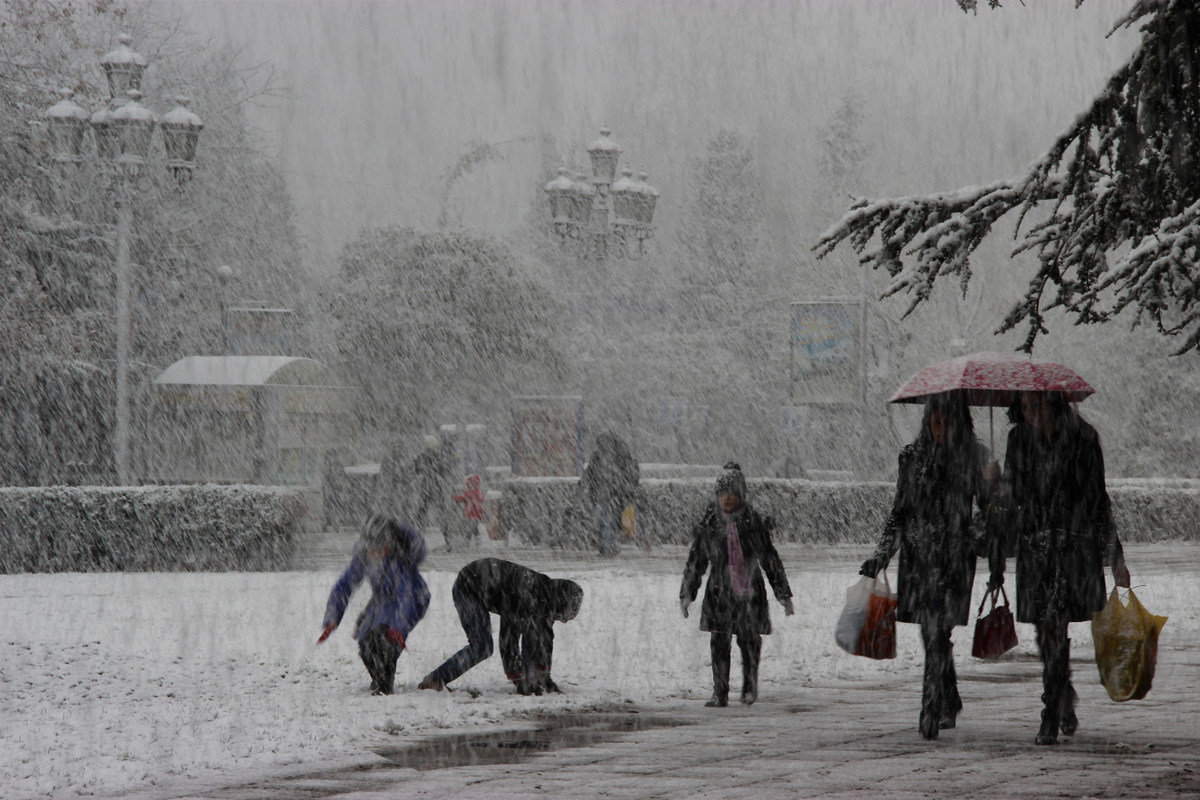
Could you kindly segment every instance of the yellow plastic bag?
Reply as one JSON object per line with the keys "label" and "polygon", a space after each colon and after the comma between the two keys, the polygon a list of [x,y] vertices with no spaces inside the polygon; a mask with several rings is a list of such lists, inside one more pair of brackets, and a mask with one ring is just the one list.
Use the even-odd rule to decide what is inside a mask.
{"label": "yellow plastic bag", "polygon": [[621,528],[624,538],[628,539],[632,539],[637,536],[636,515],[634,504],[630,504],[625,507],[621,516]]}
{"label": "yellow plastic bag", "polygon": [[1111,699],[1118,702],[1144,698],[1150,689],[1155,670],[1159,634],[1168,618],[1151,614],[1139,602],[1132,590],[1128,591],[1129,599],[1127,606],[1121,602],[1118,591],[1114,588],[1104,609],[1093,615],[1092,628],[1096,659],[1102,683]]}

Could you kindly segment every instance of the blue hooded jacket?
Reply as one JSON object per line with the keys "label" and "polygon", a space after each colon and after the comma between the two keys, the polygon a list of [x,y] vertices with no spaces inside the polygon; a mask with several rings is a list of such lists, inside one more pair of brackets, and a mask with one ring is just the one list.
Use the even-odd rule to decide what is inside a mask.
{"label": "blue hooded jacket", "polygon": [[386,556],[379,558],[369,554],[369,542],[365,537],[356,542],[350,563],[331,591],[324,616],[324,625],[340,623],[353,592],[365,577],[370,583],[373,593],[358,623],[355,638],[359,640],[376,627],[381,625],[398,630],[405,638],[426,613],[430,600],[430,591],[417,569],[426,557],[426,547],[423,537],[409,525],[397,524],[394,528],[398,533]]}

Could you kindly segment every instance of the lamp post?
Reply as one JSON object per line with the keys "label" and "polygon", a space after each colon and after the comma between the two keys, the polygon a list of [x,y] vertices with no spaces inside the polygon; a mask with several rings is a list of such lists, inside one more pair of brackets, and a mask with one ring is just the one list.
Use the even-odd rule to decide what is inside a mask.
{"label": "lamp post", "polygon": [[130,343],[129,301],[130,235],[132,226],[131,185],[140,168],[148,160],[155,126],[162,128],[168,167],[179,181],[185,181],[193,173],[195,150],[203,123],[187,106],[187,97],[176,98],[178,105],[158,121],[153,113],[140,102],[142,75],[147,64],[146,60],[130,47],[131,37],[121,34],[119,46],[101,58],[110,94],[110,102],[89,117],[72,99],[70,90],[60,90],[62,99],[42,113],[49,130],[52,160],[56,163],[78,165],[84,162],[84,136],[90,121],[100,165],[112,173],[116,219],[116,400],[114,438],[114,464],[120,485],[131,481],[128,368]]}
{"label": "lamp post", "polygon": [[659,192],[646,182],[647,173],[641,172],[635,179],[631,169],[624,169],[621,177],[615,179],[621,148],[610,137],[611,132],[607,127],[601,129],[601,137],[587,147],[592,169],[591,179],[578,172],[573,180],[564,166],[544,188],[549,197],[552,229],[565,247],[579,258],[606,259],[611,251],[618,257],[637,261],[645,255],[644,241],[653,236],[652,219]]}

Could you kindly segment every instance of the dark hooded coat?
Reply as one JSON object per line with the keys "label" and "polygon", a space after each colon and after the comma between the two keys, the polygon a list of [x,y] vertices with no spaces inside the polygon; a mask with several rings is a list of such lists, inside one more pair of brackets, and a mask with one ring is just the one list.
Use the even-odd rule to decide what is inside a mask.
{"label": "dark hooded coat", "polygon": [[1009,432],[1005,465],[1008,519],[1017,532],[1017,620],[1024,622],[1041,622],[1050,604],[1061,604],[1060,612],[1070,621],[1091,621],[1092,613],[1101,610],[1107,601],[1103,568],[1124,558],[1106,488],[1103,457],[1098,434],[1092,426],[1072,411],[1064,415],[1049,439],[1028,423],[1017,423]]}
{"label": "dark hooded coat", "polygon": [[971,612],[971,593],[980,543],[973,527],[974,505],[986,507],[989,491],[981,470],[990,455],[972,436],[963,445],[945,452],[925,436],[901,450],[897,486],[892,509],[872,559],[883,570],[898,549],[900,553],[896,591],[898,596],[897,621],[919,622],[930,613],[944,614],[953,625],[966,625]]}
{"label": "dark hooded coat", "polygon": [[618,513],[635,500],[640,477],[639,465],[623,441],[612,433],[602,433],[598,437],[580,481],[583,490],[590,504],[594,506],[602,505],[612,511]]}
{"label": "dark hooded coat", "polygon": [[715,503],[709,503],[701,520],[693,529],[691,546],[685,568],[680,594],[681,599],[694,600],[707,569],[708,578],[701,610],[700,629],[704,631],[772,633],[763,574],[769,580],[777,599],[781,602],[791,598],[792,594],[782,562],[771,540],[772,521],[744,503],[736,514],[735,522],[741,545],[745,567],[750,577],[751,592],[748,598],[740,599],[734,595],[730,576],[725,519]]}

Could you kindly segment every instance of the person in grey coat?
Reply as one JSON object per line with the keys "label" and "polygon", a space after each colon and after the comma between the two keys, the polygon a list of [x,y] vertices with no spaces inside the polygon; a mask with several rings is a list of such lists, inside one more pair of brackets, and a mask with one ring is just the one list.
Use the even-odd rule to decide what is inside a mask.
{"label": "person in grey coat", "polygon": [[[1042,722],[1034,742],[1043,745],[1055,744],[1059,733],[1073,735],[1078,723],[1075,711],[1076,694],[1070,679],[1068,623],[1088,621],[1107,603],[1103,566],[1110,565],[1116,586],[1129,587],[1131,581],[1106,490],[1103,456],[1097,431],[1072,408],[1066,396],[1058,392],[1023,392],[1008,412],[1014,426],[1009,432],[1005,462],[1004,491],[1000,499],[1007,525],[1016,529],[1016,620],[1035,624],[1043,667]],[[989,556],[991,575],[989,586],[1002,585],[1005,562],[999,537],[994,538]]]}
{"label": "person in grey coat", "polygon": [[757,701],[757,684],[762,636],[772,632],[763,576],[765,572],[777,599],[790,617],[794,612],[791,591],[782,562],[771,540],[772,520],[746,504],[747,486],[739,464],[729,461],[715,483],[716,501],[708,504],[700,521],[693,527],[691,544],[680,590],[680,608],[685,619],[706,571],[708,578],[701,610],[700,630],[709,631],[714,690],[707,707],[724,707],[728,701],[732,635],[736,635],[741,653],[743,676],[741,702],[748,705]]}
{"label": "person in grey coat", "polygon": [[[897,486],[891,511],[873,556],[864,562],[859,573],[874,578],[899,550],[896,621],[920,624],[925,656],[919,731],[926,740],[936,738],[940,729],[954,728],[962,703],[957,687],[951,639],[953,627],[967,624],[979,542],[972,529],[973,507],[986,508],[992,489],[983,476],[989,457],[987,449],[977,442],[968,408],[960,395],[940,394],[927,400],[919,435],[900,453]],[[999,466],[992,464],[988,474],[996,477]]]}
{"label": "person in grey coat", "polygon": [[595,445],[580,480],[580,484],[590,505],[600,538],[599,555],[612,557],[619,553],[617,534],[621,527],[621,519],[624,509],[635,501],[640,477],[640,469],[625,443],[612,432],[603,432],[596,437]]}

